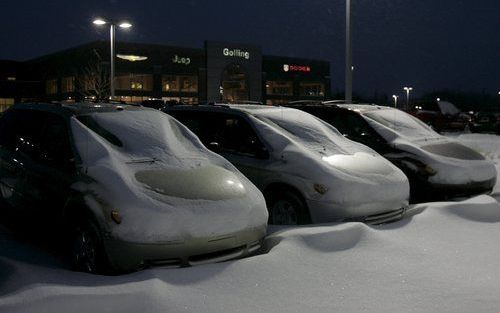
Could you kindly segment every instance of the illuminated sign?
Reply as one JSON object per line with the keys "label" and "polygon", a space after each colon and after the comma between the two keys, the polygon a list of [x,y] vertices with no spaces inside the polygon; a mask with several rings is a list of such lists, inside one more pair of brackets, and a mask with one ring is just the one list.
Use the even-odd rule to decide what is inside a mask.
{"label": "illuminated sign", "polygon": [[121,59],[133,62],[139,61],[143,61],[148,59],[148,57],[144,56],[129,55],[117,54],[116,56]]}
{"label": "illuminated sign", "polygon": [[307,73],[311,72],[311,68],[310,66],[300,65],[294,65],[284,64],[283,67],[284,72],[303,72]]}
{"label": "illuminated sign", "polygon": [[187,66],[188,65],[191,63],[191,59],[188,57],[181,57],[177,55],[175,55],[172,59],[172,63],[178,64],[182,64]]}
{"label": "illuminated sign", "polygon": [[224,48],[223,51],[223,55],[227,57],[232,57],[243,58],[247,60],[249,60],[250,57],[250,53],[248,51],[244,51],[239,49],[234,49]]}

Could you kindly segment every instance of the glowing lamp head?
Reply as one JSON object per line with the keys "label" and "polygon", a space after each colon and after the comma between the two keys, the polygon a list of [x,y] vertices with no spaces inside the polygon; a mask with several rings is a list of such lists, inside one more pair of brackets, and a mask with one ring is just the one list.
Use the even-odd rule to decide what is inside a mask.
{"label": "glowing lamp head", "polygon": [[132,24],[128,22],[123,22],[118,25],[120,28],[127,29],[132,27]]}
{"label": "glowing lamp head", "polygon": [[99,18],[97,20],[96,18],[93,22],[94,25],[101,26],[106,24],[108,23],[104,20]]}

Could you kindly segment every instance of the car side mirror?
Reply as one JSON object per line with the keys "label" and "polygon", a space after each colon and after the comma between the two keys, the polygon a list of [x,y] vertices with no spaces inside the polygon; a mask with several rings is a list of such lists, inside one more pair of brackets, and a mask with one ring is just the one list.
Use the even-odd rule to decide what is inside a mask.
{"label": "car side mirror", "polygon": [[221,148],[219,143],[217,142],[211,142],[208,144],[208,148],[212,151],[218,153],[221,151]]}

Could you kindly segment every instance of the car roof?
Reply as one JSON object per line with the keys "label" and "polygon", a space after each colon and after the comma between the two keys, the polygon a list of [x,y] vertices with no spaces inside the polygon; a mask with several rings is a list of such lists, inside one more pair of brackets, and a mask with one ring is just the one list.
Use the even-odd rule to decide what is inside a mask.
{"label": "car roof", "polygon": [[283,110],[295,110],[292,108],[277,106],[260,105],[248,104],[225,104],[221,103],[219,104],[195,105],[180,105],[167,107],[164,109],[168,112],[169,111],[180,111],[184,110],[203,111],[226,112],[233,112],[253,115],[257,115],[268,112],[273,112]]}
{"label": "car roof", "polygon": [[377,105],[373,104],[338,104],[336,105],[340,108],[344,108],[349,110],[358,112],[362,114],[368,112],[379,110],[394,110],[394,108],[390,107]]}
{"label": "car roof", "polygon": [[67,117],[93,113],[109,112],[127,110],[152,110],[152,109],[140,107],[141,106],[123,104],[105,103],[97,103],[83,102],[81,103],[23,103],[15,104],[8,110],[35,110],[56,113]]}

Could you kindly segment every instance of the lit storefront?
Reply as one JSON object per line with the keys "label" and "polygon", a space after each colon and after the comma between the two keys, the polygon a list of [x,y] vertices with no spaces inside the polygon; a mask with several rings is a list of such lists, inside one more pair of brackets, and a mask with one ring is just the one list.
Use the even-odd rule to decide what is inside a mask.
{"label": "lit storefront", "polygon": [[[140,102],[150,99],[160,99],[191,104],[202,102],[220,102],[261,101],[268,104],[275,104],[302,99],[327,99],[330,94],[330,64],[325,61],[263,55],[260,47],[251,45],[219,42],[206,42],[203,49],[197,49],[147,44],[117,43],[115,63],[115,93],[119,99],[128,102]],[[60,100],[78,101],[87,98],[104,98],[109,96],[109,42],[98,41],[21,63],[27,74],[26,79],[40,83],[38,98],[43,101]],[[25,98],[24,95],[17,95],[15,100]],[[0,88],[0,107],[2,104],[2,92]]]}

